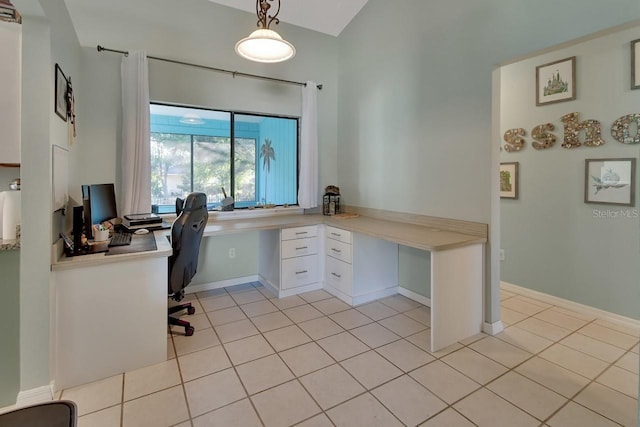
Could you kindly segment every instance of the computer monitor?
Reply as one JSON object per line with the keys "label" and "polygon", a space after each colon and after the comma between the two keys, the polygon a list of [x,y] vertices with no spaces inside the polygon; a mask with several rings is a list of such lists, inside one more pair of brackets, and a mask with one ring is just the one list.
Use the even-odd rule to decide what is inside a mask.
{"label": "computer monitor", "polygon": [[114,184],[104,184],[82,185],[82,192],[84,212],[84,224],[86,237],[90,239],[93,238],[93,232],[92,225],[99,224],[103,222],[117,217],[117,210],[115,197]]}

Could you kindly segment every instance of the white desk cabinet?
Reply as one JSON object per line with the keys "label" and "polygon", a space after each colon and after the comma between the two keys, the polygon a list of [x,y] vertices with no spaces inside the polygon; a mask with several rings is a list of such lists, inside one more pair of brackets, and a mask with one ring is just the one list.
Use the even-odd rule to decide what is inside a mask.
{"label": "white desk cabinet", "polygon": [[357,305],[397,293],[398,289],[398,244],[329,226],[325,226],[325,288],[330,292],[349,304]]}
{"label": "white desk cabinet", "polygon": [[280,297],[284,297],[311,290],[321,288],[320,248],[319,225],[308,226],[262,231],[259,240],[259,281]]}
{"label": "white desk cabinet", "polygon": [[55,297],[52,328],[54,348],[55,386],[58,390],[93,381],[158,363],[166,360],[167,330],[167,256],[152,258],[135,258],[130,261],[83,266],[52,272],[52,283]]}

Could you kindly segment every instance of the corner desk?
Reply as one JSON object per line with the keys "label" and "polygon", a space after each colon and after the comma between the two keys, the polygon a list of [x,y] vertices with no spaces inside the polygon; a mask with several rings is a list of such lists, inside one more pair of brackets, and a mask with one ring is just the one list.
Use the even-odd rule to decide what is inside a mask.
{"label": "corner desk", "polygon": [[[484,246],[487,240],[486,224],[468,223],[477,225],[471,235],[453,230],[462,221],[432,218],[420,224],[411,216],[362,215],[346,219],[315,214],[290,214],[210,221],[205,229],[204,237],[252,231],[259,231],[259,278],[262,283],[280,297],[322,288],[352,305],[356,305],[397,292],[398,244],[430,252],[431,350],[436,351],[463,339],[481,332],[483,320]],[[52,336],[56,389],[69,387],[157,363],[166,359],[167,257],[172,253],[166,237],[169,231],[154,231],[157,251],[107,256],[99,254],[70,258],[54,258],[52,265],[54,308],[52,312]],[[306,237],[295,236],[295,232],[315,234],[315,246],[294,244],[293,250],[312,251],[317,255],[318,264],[313,272],[307,267],[295,272],[310,276],[299,286],[291,287],[281,267],[289,238],[300,242]],[[341,261],[355,264],[348,278],[351,294],[343,282],[346,277],[330,270]],[[357,286],[378,280],[372,276],[381,276],[380,286],[372,291],[355,292]],[[367,269],[372,269],[376,274],[366,274]]]}

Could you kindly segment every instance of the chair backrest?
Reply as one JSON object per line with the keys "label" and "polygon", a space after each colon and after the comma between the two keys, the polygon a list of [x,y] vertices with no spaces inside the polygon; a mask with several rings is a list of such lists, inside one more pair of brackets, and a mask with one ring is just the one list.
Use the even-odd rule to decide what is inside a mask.
{"label": "chair backrest", "polygon": [[75,427],[77,424],[77,407],[75,403],[71,401],[64,400],[60,401],[52,401],[29,406],[10,411],[6,413],[0,414],[0,427]]}
{"label": "chair backrest", "polygon": [[201,240],[208,218],[206,195],[202,193],[190,193],[184,201],[177,199],[176,204],[178,216],[172,225],[171,234],[171,241],[173,253],[169,258],[169,271],[168,290],[170,295],[174,295],[174,299],[181,299],[185,287],[189,284],[196,273]]}

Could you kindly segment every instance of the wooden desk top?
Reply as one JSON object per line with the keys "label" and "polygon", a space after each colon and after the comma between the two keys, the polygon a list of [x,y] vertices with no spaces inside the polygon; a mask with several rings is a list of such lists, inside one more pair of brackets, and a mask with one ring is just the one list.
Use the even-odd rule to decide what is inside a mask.
{"label": "wooden desk top", "polygon": [[[154,234],[156,245],[156,250],[152,251],[138,252],[108,255],[101,253],[71,257],[67,257],[63,254],[55,259],[51,266],[51,271],[57,271],[71,269],[88,267],[98,265],[143,259],[143,258],[168,257],[172,254],[172,249],[170,244],[166,237],[166,233],[157,230]],[[62,251],[61,247],[56,248],[54,244],[54,251],[58,251],[59,255]]]}
{"label": "wooden desk top", "polygon": [[[436,228],[430,225],[423,225],[364,216],[342,219],[338,217],[326,216],[318,214],[282,214],[278,215],[238,219],[230,219],[210,221],[207,225],[204,232],[204,237],[251,231],[272,230],[313,225],[324,224],[349,231],[358,233],[427,251],[439,251],[452,249],[480,243],[486,243],[487,239],[483,237]],[[156,251],[130,253],[106,256],[102,253],[69,258],[62,256],[54,260],[51,267],[52,271],[84,267],[109,263],[113,263],[151,257],[167,257],[171,255],[171,247],[166,237],[171,230],[162,230],[154,232],[157,247]]]}
{"label": "wooden desk top", "polygon": [[452,249],[478,243],[486,243],[486,238],[450,231],[442,230],[427,226],[362,216],[344,219],[316,214],[302,215],[282,215],[230,220],[219,220],[208,224],[205,229],[204,236],[210,236],[223,235],[238,232],[288,228],[320,224],[324,224],[350,231],[359,233],[423,250],[438,251]]}

